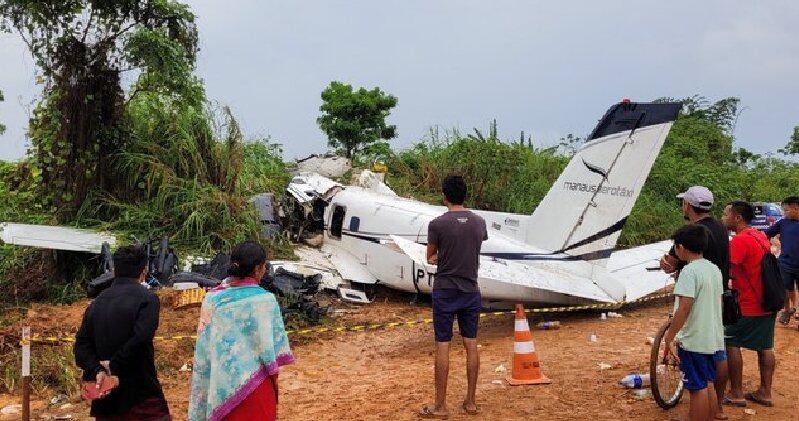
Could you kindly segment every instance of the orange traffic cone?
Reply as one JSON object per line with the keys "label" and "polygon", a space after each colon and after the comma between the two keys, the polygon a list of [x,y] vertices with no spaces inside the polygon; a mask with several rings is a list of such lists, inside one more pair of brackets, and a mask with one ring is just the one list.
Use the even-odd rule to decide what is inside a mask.
{"label": "orange traffic cone", "polygon": [[516,309],[514,340],[514,349],[513,364],[511,376],[508,380],[509,385],[519,385],[550,384],[551,380],[542,374],[532,335],[529,326],[522,304],[517,304]]}

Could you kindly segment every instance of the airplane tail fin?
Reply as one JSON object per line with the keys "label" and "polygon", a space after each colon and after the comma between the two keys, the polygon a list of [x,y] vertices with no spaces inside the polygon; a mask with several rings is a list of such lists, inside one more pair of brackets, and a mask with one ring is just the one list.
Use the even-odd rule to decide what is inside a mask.
{"label": "airplane tail fin", "polygon": [[611,107],[592,132],[583,148],[576,153],[553,186],[528,220],[524,237],[526,243],[549,251],[577,256],[604,266],[617,240],[669,131],[681,108],[679,103],[633,103],[625,101]]}

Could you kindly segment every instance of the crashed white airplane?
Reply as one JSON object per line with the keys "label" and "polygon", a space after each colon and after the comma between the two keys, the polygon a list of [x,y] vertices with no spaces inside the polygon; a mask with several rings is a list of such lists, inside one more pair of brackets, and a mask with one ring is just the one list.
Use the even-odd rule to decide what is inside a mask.
{"label": "crashed white airplane", "polygon": [[[614,250],[617,240],[681,106],[673,103],[632,103],[626,100],[611,107],[588,138],[586,144],[573,158],[532,215],[477,211],[488,224],[489,239],[483,243],[478,280],[483,298],[487,302],[522,302],[534,304],[573,304],[631,301],[663,288],[671,282],[670,277],[657,270],[658,260],[669,248],[668,241],[625,250]],[[317,174],[301,174],[288,185],[284,206],[290,229],[298,234],[323,233],[323,250],[343,279],[358,284],[380,284],[407,292],[430,293],[436,268],[426,262],[427,225],[434,218],[445,212],[446,208],[399,197],[380,180],[371,179],[359,186],[344,186]]]}

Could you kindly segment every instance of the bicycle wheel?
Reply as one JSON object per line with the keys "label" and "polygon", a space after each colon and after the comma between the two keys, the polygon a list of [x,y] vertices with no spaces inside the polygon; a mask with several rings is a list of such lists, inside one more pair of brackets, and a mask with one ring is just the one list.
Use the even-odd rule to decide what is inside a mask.
{"label": "bicycle wheel", "polygon": [[668,409],[675,407],[679,402],[684,391],[682,379],[682,373],[678,365],[671,362],[663,362],[663,356],[667,345],[664,340],[665,333],[670,325],[670,321],[667,321],[659,330],[652,345],[650,359],[650,372],[651,388],[654,399],[661,408]]}

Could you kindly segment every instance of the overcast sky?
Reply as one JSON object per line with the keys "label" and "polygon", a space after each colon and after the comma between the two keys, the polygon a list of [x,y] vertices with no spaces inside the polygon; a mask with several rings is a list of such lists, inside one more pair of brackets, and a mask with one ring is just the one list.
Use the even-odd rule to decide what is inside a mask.
{"label": "overcast sky", "polygon": [[[198,16],[201,44],[197,73],[205,80],[209,99],[231,106],[249,137],[269,135],[284,146],[286,159],[326,150],[326,139],[316,125],[321,91],[332,79],[364,87],[378,86],[400,99],[389,120],[398,127],[397,146],[406,147],[423,137],[429,127],[485,128],[496,117],[501,136],[516,139],[522,129],[539,144],[551,144],[567,133],[586,135],[611,104],[626,96],[642,102],[663,96],[681,97],[700,94],[712,99],[739,95],[744,107],[735,132],[738,144],[758,152],[773,151],[785,144],[799,116],[799,1],[568,1],[370,0],[236,1],[201,0],[189,2]],[[0,87],[7,100],[0,105],[0,119],[9,129],[0,139],[0,159],[16,159],[26,150],[25,127],[38,92],[35,82],[35,66],[17,36],[0,34]]]}

